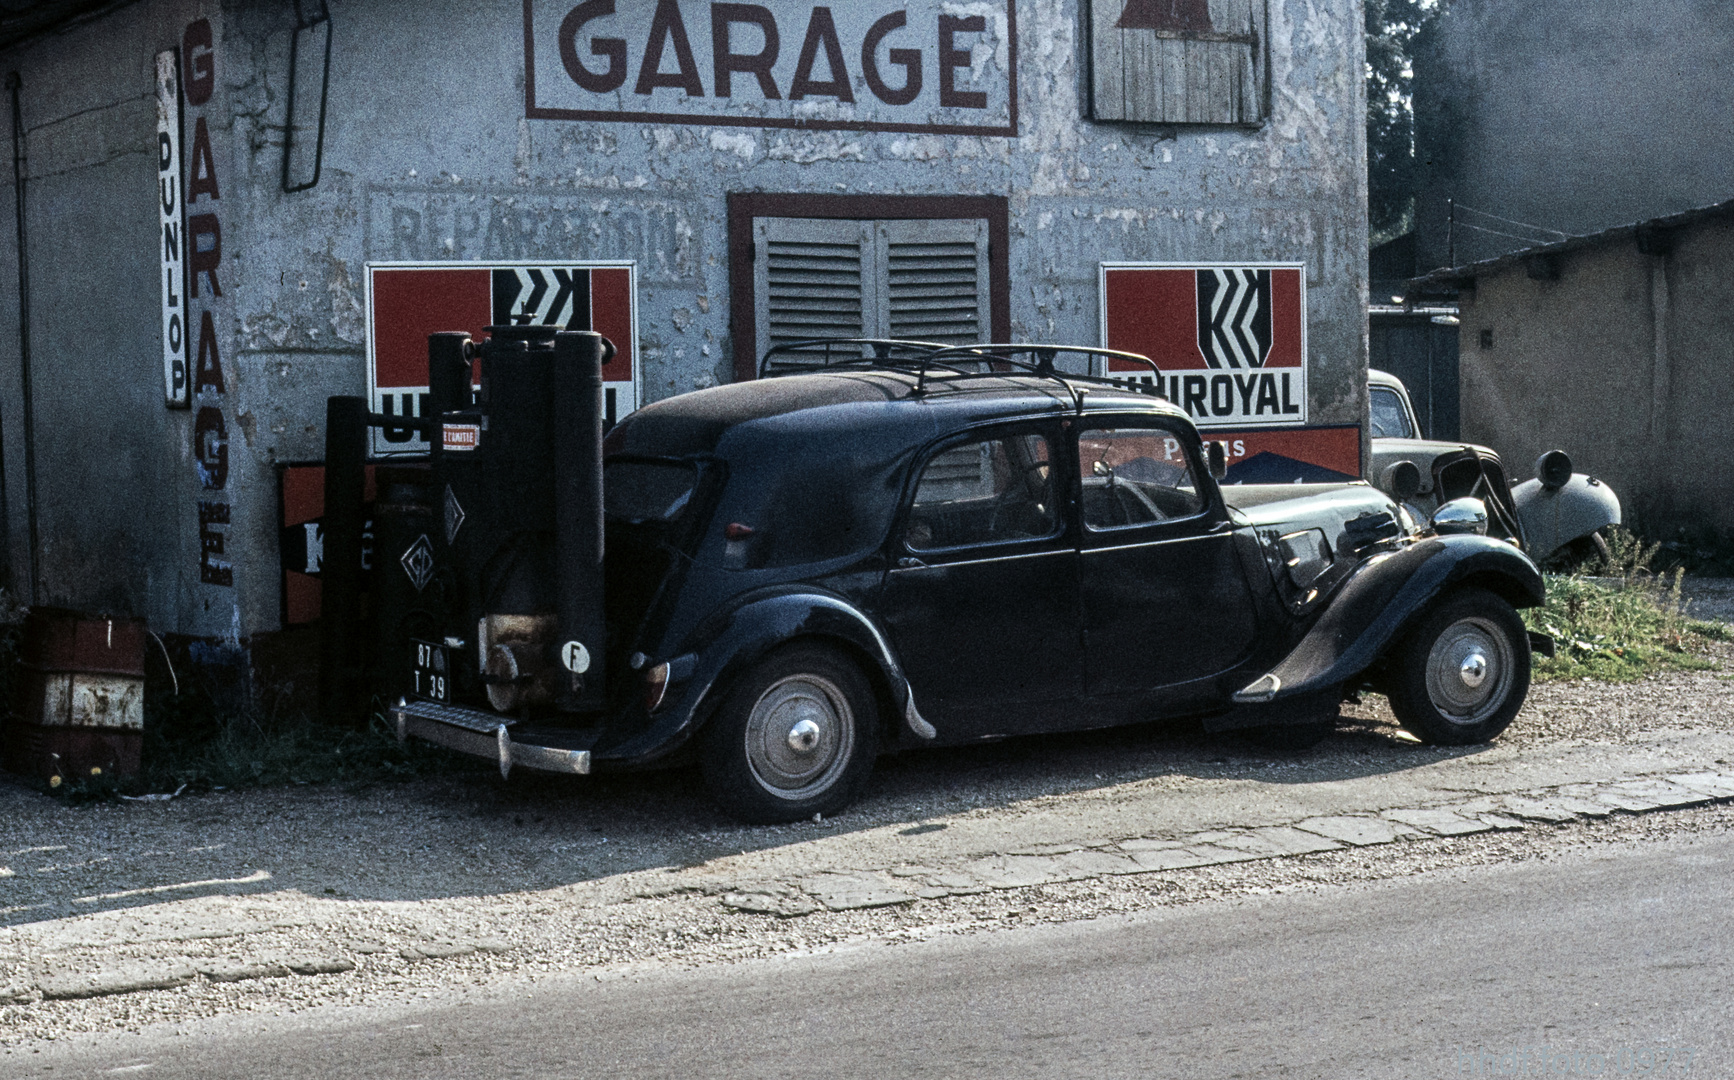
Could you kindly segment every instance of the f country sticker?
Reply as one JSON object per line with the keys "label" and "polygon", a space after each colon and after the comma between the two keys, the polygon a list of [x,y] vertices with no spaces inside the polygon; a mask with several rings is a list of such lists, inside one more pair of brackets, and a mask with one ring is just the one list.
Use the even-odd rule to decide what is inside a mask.
{"label": "f country sticker", "polygon": [[[1109,263],[1101,267],[1102,335],[1106,347],[1148,355],[1162,371],[1162,394],[1186,410],[1201,429],[1304,425],[1307,420],[1307,360],[1303,264],[1185,265]],[[1113,362],[1108,373],[1147,383],[1157,378],[1132,366]]]}

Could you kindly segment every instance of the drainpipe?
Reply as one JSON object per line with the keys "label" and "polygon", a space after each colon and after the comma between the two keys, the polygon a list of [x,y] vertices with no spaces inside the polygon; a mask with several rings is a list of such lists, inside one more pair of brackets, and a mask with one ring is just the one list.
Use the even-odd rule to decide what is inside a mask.
{"label": "drainpipe", "polygon": [[26,165],[21,112],[21,75],[14,70],[6,80],[11,96],[14,160],[19,325],[20,371],[29,549],[29,580],[28,595],[32,604],[40,602],[39,531],[31,363],[30,315],[25,198]]}

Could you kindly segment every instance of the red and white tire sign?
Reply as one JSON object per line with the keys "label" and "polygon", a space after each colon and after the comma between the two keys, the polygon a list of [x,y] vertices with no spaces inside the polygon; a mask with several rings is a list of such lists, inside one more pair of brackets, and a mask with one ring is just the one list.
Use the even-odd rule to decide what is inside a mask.
{"label": "red and white tire sign", "polygon": [[[1105,347],[1147,355],[1160,367],[1163,395],[1184,409],[1207,438],[1223,442],[1228,455],[1228,483],[1274,483],[1341,481],[1360,475],[1360,429],[1356,424],[1308,427],[1308,362],[1304,263],[1105,263],[1101,265],[1102,339]],[[1108,375],[1148,384],[1157,379],[1141,365],[1110,361]]]}
{"label": "red and white tire sign", "polygon": [[[1106,347],[1148,355],[1163,372],[1164,395],[1183,408],[1201,429],[1305,425],[1307,418],[1307,358],[1303,264],[1293,263],[1162,265],[1106,262],[1101,268],[1102,334]],[[1110,373],[1142,371],[1140,366],[1111,362]]]}
{"label": "red and white tire sign", "polygon": [[[423,416],[427,402],[427,339],[434,332],[462,331],[479,341],[485,336],[485,327],[524,321],[571,330],[595,330],[614,343],[617,353],[603,370],[605,417],[611,422],[635,410],[639,402],[641,382],[637,360],[636,271],[633,262],[536,262],[472,263],[374,263],[367,266],[367,356],[369,397],[373,411],[395,416]],[[426,438],[409,428],[373,429],[372,453],[378,457],[428,453]]]}

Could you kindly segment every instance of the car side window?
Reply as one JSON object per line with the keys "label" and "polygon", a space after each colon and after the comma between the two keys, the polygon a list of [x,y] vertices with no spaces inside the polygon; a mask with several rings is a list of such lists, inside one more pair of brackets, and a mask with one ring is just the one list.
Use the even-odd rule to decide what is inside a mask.
{"label": "car side window", "polygon": [[1081,515],[1085,526],[1094,531],[1135,526],[1189,517],[1200,513],[1205,505],[1181,437],[1169,430],[1152,428],[1085,429],[1079,436]]}
{"label": "car side window", "polygon": [[1400,398],[1395,391],[1384,387],[1372,387],[1370,391],[1370,421],[1371,437],[1382,438],[1415,438],[1416,434],[1411,428],[1408,416]]}
{"label": "car side window", "polygon": [[1049,439],[1039,434],[1030,433],[977,439],[940,450],[924,465],[903,537],[912,550],[928,550],[1042,538],[1057,534],[1060,525],[1054,502]]}

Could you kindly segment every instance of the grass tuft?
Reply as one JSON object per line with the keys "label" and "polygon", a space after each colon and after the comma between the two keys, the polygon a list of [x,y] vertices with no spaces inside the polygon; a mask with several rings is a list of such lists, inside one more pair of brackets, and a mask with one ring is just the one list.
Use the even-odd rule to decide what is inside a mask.
{"label": "grass tuft", "polygon": [[1734,640],[1728,625],[1689,619],[1681,593],[1682,571],[1661,579],[1641,575],[1655,551],[1615,549],[1616,557],[1634,572],[1617,579],[1595,579],[1579,575],[1549,576],[1547,605],[1522,612],[1529,629],[1553,636],[1558,651],[1554,658],[1535,657],[1534,678],[1539,681],[1587,678],[1613,682],[1629,682],[1663,670],[1711,670],[1720,666],[1709,653],[1709,642]]}

